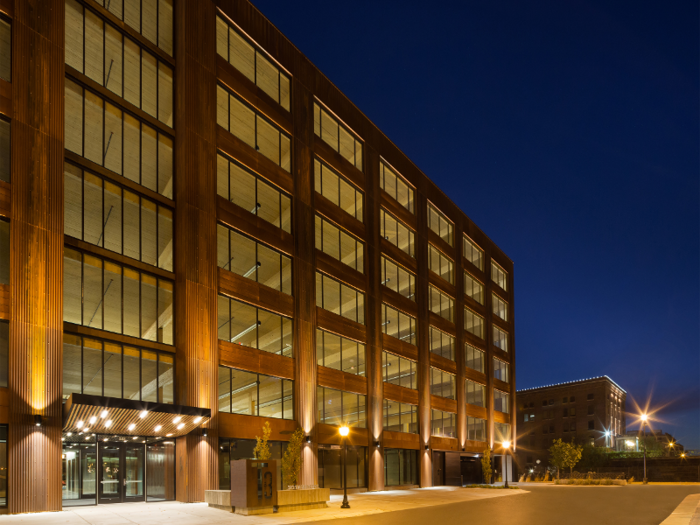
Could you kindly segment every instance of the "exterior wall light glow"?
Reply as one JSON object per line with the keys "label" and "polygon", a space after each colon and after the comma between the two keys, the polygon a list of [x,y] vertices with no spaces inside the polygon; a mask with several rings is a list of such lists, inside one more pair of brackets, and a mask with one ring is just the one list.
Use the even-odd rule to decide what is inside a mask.
{"label": "exterior wall light glow", "polygon": [[180,417],[182,416],[176,416],[178,417],[174,418],[173,423],[176,424],[180,422],[182,418]]}
{"label": "exterior wall light glow", "polygon": [[35,426],[40,427],[42,426],[42,416],[38,414],[34,415],[34,422]]}
{"label": "exterior wall light glow", "polygon": [[140,418],[142,419],[146,417],[148,413],[148,411],[144,410],[140,412]]}
{"label": "exterior wall light glow", "polygon": [[79,430],[82,426],[83,428],[84,422],[82,421],[78,421],[76,424],[76,426]]}
{"label": "exterior wall light glow", "polygon": [[202,418],[201,416],[196,418],[195,418],[193,422],[195,424],[199,424],[201,422]]}
{"label": "exterior wall light glow", "polygon": [[107,410],[103,410],[100,415],[101,418],[103,419],[107,417],[108,416],[108,412]]}
{"label": "exterior wall light glow", "polygon": [[185,427],[184,423],[180,423],[177,427],[178,430],[180,430]]}
{"label": "exterior wall light glow", "polygon": [[89,422],[91,425],[96,423],[97,420],[96,416],[92,416],[91,418],[90,416]]}
{"label": "exterior wall light glow", "polygon": [[106,420],[105,427],[108,428],[112,425],[112,420],[108,420],[107,422]]}
{"label": "exterior wall light glow", "polygon": [[129,425],[128,428],[129,431],[133,431],[134,430],[136,425],[133,423]]}
{"label": "exterior wall light glow", "polygon": [[161,425],[157,425],[155,428],[156,433],[157,432],[161,430],[162,428],[162,426]]}

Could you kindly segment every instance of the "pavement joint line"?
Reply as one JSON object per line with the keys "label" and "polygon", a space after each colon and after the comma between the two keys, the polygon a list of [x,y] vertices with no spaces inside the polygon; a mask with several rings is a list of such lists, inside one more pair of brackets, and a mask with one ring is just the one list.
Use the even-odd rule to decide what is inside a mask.
{"label": "pavement joint line", "polygon": [[683,501],[679,504],[669,517],[664,520],[660,525],[689,525],[694,522],[700,522],[700,493],[686,496]]}

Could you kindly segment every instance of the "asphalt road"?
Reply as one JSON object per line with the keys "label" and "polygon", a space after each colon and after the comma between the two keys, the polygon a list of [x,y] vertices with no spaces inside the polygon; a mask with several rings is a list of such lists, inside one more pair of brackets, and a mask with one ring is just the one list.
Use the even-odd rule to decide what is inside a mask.
{"label": "asphalt road", "polygon": [[584,486],[580,487],[556,486],[526,487],[529,493],[511,496],[385,513],[344,519],[340,522],[333,520],[312,522],[316,525],[328,523],[347,525],[442,525],[461,524],[510,525],[528,524],[537,525],[628,525],[658,525],[671,514],[687,495],[700,493],[700,485],[649,486],[633,485],[629,486]]}

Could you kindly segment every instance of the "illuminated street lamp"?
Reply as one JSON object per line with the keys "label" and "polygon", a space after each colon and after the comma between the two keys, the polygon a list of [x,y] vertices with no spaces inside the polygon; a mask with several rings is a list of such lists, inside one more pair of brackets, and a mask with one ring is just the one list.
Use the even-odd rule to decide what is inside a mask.
{"label": "illuminated street lamp", "polygon": [[349,434],[349,427],[345,425],[342,425],[339,430],[343,443],[343,476],[344,498],[342,503],[341,508],[350,508],[350,507],[347,495],[347,444],[346,439]]}
{"label": "illuminated street lamp", "polygon": [[646,437],[644,433],[644,427],[647,422],[648,418],[647,414],[643,413],[640,417],[641,423],[641,427],[643,436],[644,452],[644,470],[643,485],[648,483],[647,479],[646,462]]}
{"label": "illuminated street lamp", "polygon": [[507,462],[509,448],[511,444],[508,440],[502,442],[502,446],[505,450],[505,483],[505,488],[508,488],[508,460]]}
{"label": "illuminated street lamp", "polygon": [[611,446],[607,443],[609,443],[608,437],[609,438],[611,434],[612,433],[608,430],[606,430],[604,434],[606,439],[605,446],[607,447]]}

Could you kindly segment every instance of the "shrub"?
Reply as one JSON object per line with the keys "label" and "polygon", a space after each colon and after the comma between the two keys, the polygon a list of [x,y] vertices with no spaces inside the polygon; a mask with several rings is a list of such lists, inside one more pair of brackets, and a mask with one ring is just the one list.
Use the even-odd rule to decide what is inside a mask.
{"label": "shrub", "polygon": [[271,453],[268,442],[271,432],[269,422],[265,422],[262,431],[263,437],[256,436],[256,445],[253,451],[255,458],[259,460],[267,460],[271,458]]}
{"label": "shrub", "polygon": [[304,432],[301,428],[297,428],[291,436],[287,447],[282,459],[282,469],[284,481],[283,487],[287,487],[297,485],[301,469],[303,459],[301,453],[304,436]]}

